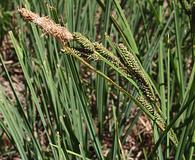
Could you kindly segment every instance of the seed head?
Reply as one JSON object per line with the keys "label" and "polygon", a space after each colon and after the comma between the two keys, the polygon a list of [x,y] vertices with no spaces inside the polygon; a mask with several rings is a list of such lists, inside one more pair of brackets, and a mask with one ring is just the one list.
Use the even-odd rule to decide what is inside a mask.
{"label": "seed head", "polygon": [[24,8],[20,8],[22,9],[18,9],[19,12],[24,19],[26,21],[30,21],[34,23],[40,27],[45,33],[53,36],[57,39],[63,43],[73,39],[72,33],[71,33],[66,29],[68,28],[63,27],[51,20],[47,17],[40,17],[39,15],[32,12]]}

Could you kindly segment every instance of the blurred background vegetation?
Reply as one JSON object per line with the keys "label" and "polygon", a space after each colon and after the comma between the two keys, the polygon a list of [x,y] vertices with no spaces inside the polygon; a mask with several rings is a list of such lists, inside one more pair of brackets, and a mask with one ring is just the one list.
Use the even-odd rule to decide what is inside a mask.
{"label": "blurred background vegetation", "polygon": [[[6,0],[0,0],[0,53],[1,57],[0,68],[0,159],[12,159],[16,158],[27,159],[124,159],[195,159],[194,145],[195,141],[195,67],[194,63],[195,49],[195,4],[194,0],[86,0]],[[80,32],[92,41],[101,43],[107,48],[117,54],[113,47],[114,43],[123,43],[140,61],[159,94],[163,114],[166,118],[167,129],[163,131],[159,130],[153,121],[145,115],[129,97],[114,86],[73,57],[62,52],[62,45],[50,36],[46,36],[38,27],[33,24],[24,22],[16,9],[24,7],[42,16],[47,16],[59,24],[66,27],[72,32]],[[138,94],[135,88],[117,72],[103,62],[91,61],[91,65],[109,77],[134,97]],[[167,133],[170,128],[174,130],[179,141],[177,147],[172,144]]]}

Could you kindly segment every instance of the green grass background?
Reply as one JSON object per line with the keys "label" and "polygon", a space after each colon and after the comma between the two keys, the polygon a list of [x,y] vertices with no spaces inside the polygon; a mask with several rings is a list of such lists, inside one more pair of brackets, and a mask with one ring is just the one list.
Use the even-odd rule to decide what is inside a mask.
{"label": "green grass background", "polygon": [[[148,74],[160,96],[162,111],[166,118],[167,129],[163,132],[153,126],[154,145],[151,152],[142,147],[144,159],[171,159],[194,159],[195,127],[195,67],[194,58],[195,54],[194,47],[195,5],[193,1],[183,0],[179,1],[131,0],[50,0],[9,0],[9,4],[4,1],[0,2],[1,41],[4,35],[8,33],[14,48],[15,52],[24,75],[25,83],[25,107],[21,102],[14,88],[8,71],[1,57],[2,76],[6,76],[9,81],[16,99],[16,103],[11,102],[1,88],[0,93],[0,112],[3,118],[0,119],[0,134],[5,133],[14,146],[10,149],[1,148],[0,153],[6,157],[17,151],[22,159],[94,159],[93,155],[99,159],[128,159],[132,153],[125,154],[121,146],[138,120],[142,110],[138,111],[127,132],[123,134],[124,125],[123,121],[130,116],[131,108],[135,106],[134,102],[122,92],[108,83],[104,77],[97,75],[89,77],[87,88],[83,84],[81,63],[70,55],[66,55],[61,51],[62,47],[52,36],[42,36],[43,32],[33,24],[24,22],[18,13],[16,8],[25,7],[38,14],[48,16],[56,22],[66,27],[72,32],[80,32],[91,40],[101,42],[106,48],[112,48],[113,43],[123,43],[140,61],[144,69]],[[116,102],[112,104],[111,118],[108,122],[113,141],[112,145],[107,156],[103,156],[102,139],[105,117],[108,113],[108,105],[112,100],[109,93],[114,93],[117,97]],[[113,70],[103,62],[90,62],[96,69],[109,76],[111,72],[116,83],[135,97],[137,92],[131,83],[126,82],[121,86],[121,75]],[[176,148],[171,142],[167,133],[170,128],[173,128],[179,140],[179,144]],[[36,129],[41,129],[44,134],[48,145],[44,147],[37,136]],[[92,105],[89,96],[89,90],[96,94],[96,105]],[[105,33],[112,38],[105,37]],[[13,21],[10,17],[14,17],[14,26]]]}

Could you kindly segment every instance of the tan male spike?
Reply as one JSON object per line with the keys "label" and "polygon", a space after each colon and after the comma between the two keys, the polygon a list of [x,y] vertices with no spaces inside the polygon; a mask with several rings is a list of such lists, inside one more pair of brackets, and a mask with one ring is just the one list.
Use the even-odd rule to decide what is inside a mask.
{"label": "tan male spike", "polygon": [[18,10],[21,15],[26,21],[30,21],[38,25],[45,33],[53,36],[57,39],[63,43],[67,42],[68,41],[73,39],[73,35],[64,27],[63,27],[51,20],[47,17],[40,17],[39,15],[32,12],[24,8],[20,8],[22,9],[18,9]]}

